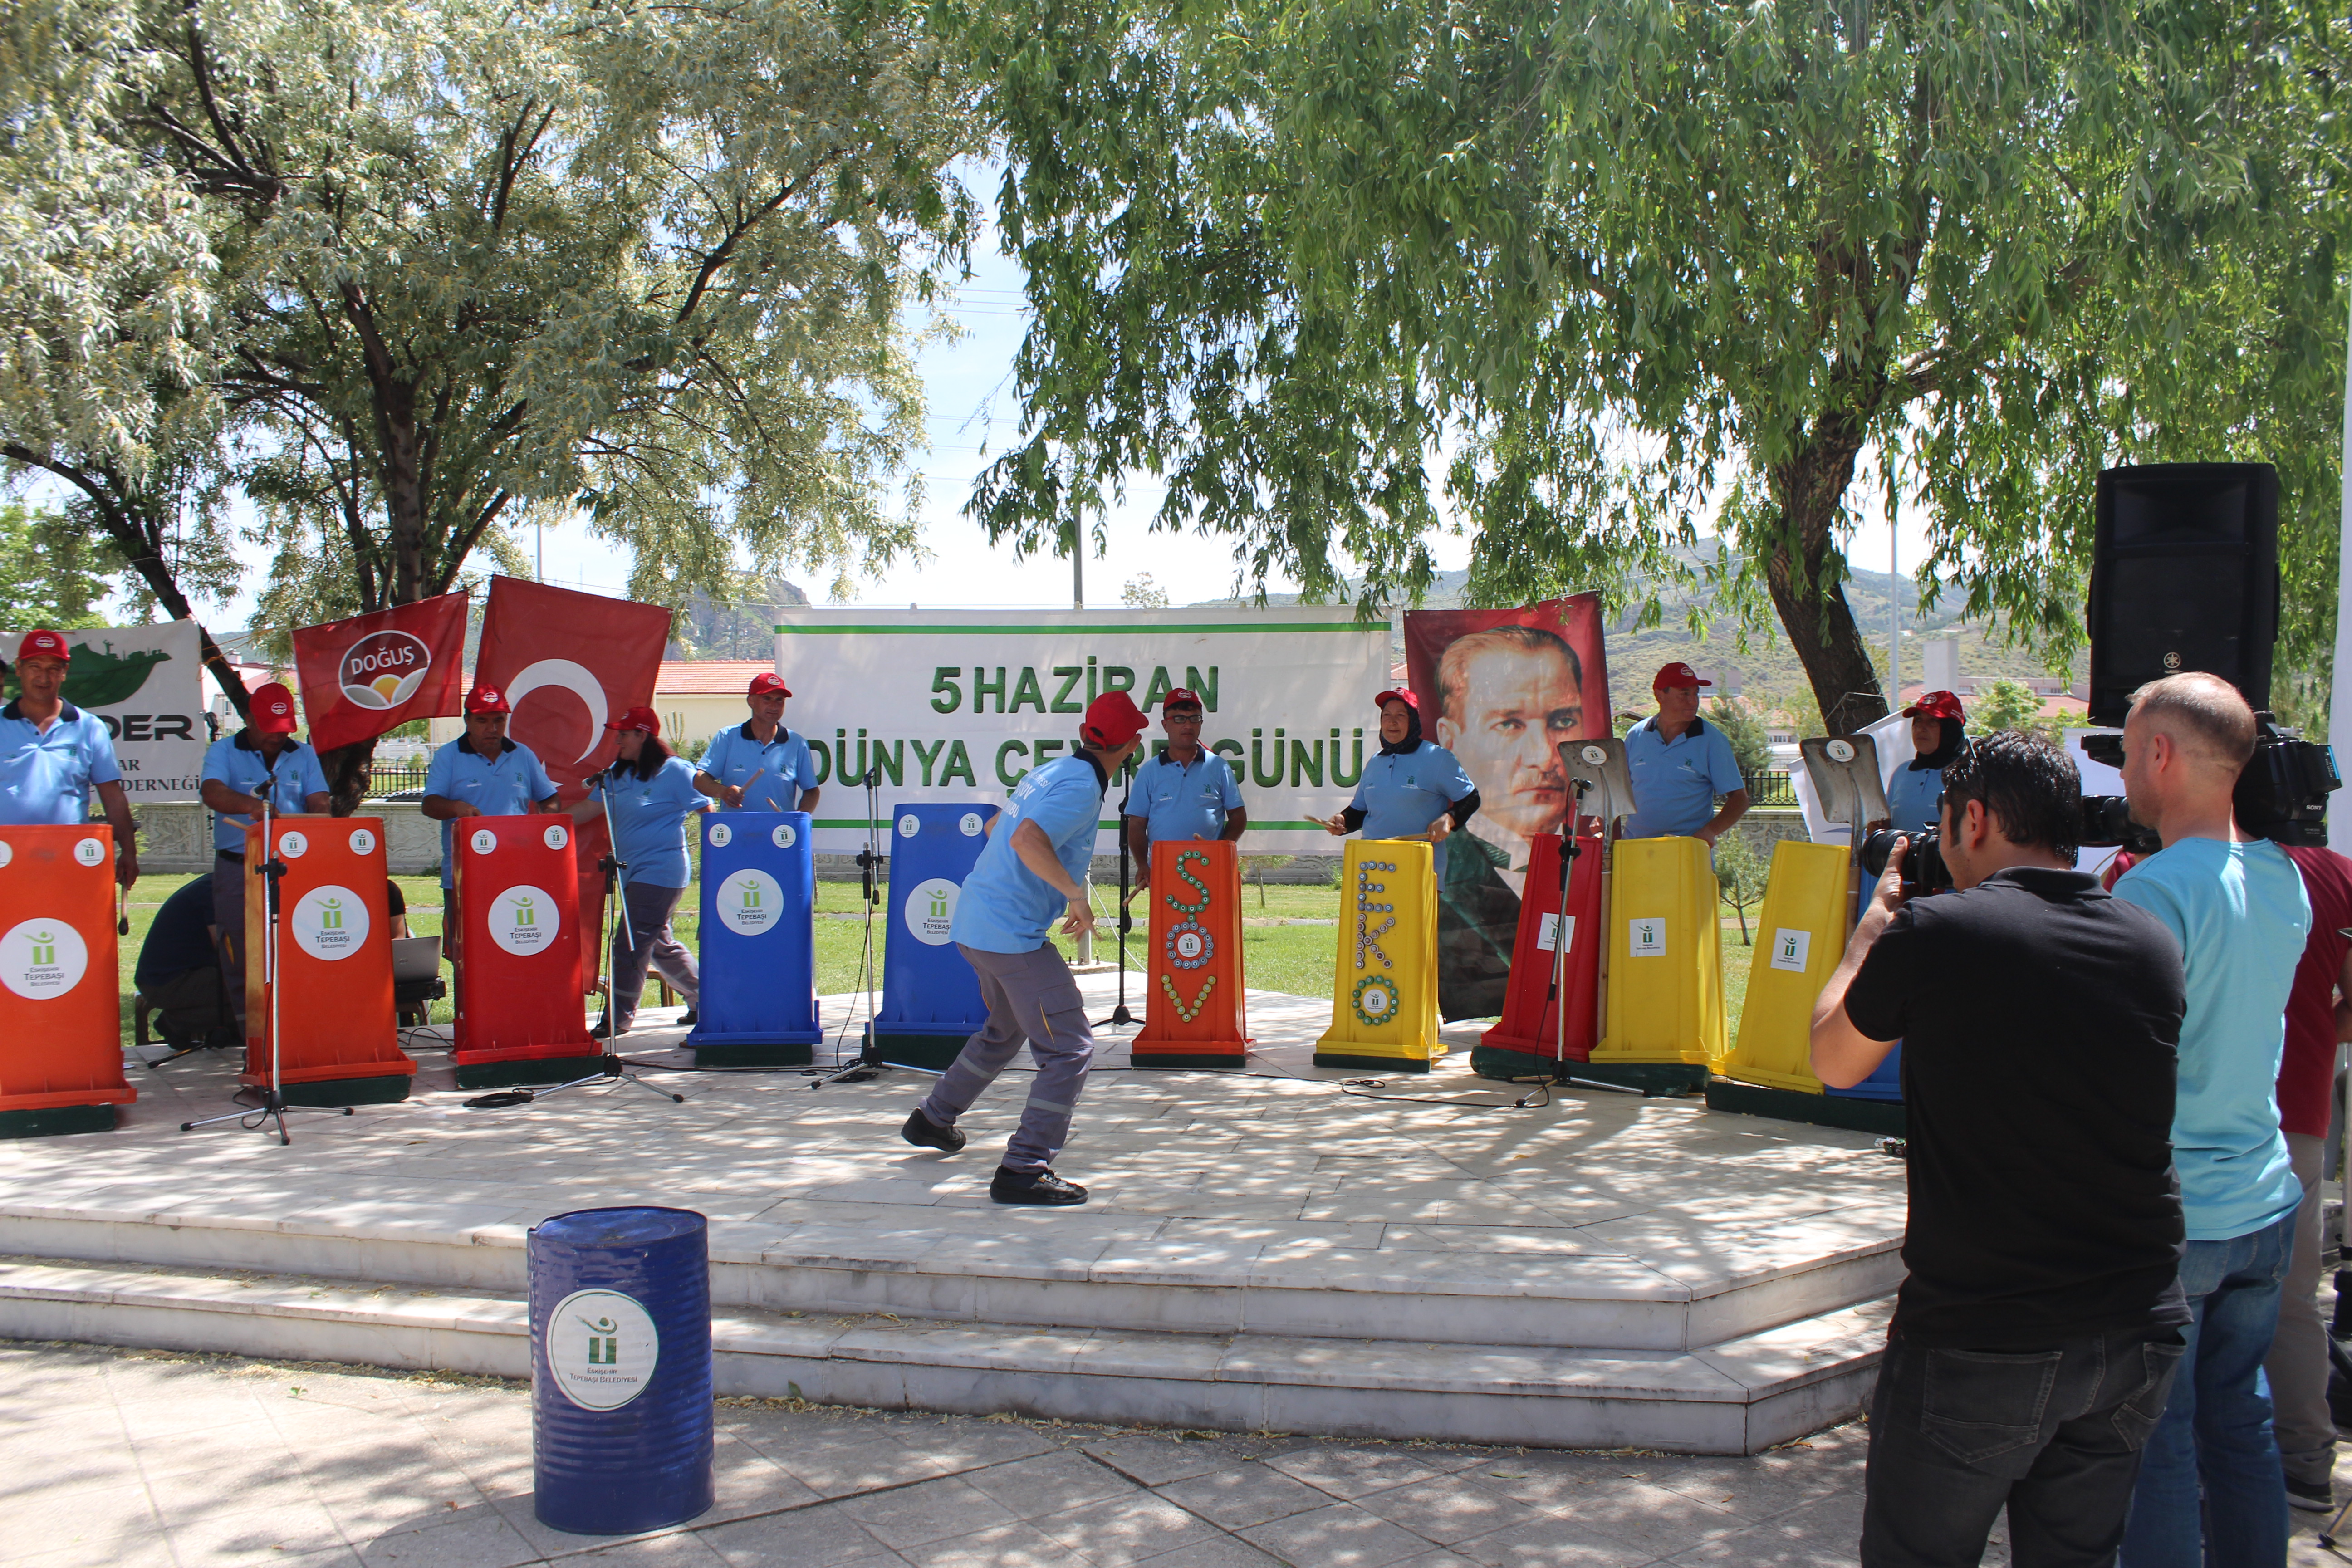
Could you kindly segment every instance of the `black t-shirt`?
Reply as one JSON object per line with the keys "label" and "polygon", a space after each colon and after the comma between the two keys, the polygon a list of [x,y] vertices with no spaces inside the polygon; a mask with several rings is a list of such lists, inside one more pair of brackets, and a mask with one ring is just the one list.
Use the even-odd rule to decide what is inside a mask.
{"label": "black t-shirt", "polygon": [[2090,1333],[2189,1321],[2177,1276],[2185,1233],[2169,1141],[2185,983],[2178,942],[2156,916],[2101,890],[2088,874],[2018,867],[1994,874],[1975,889],[1912,900],[1891,921],[1857,973],[1845,1001],[1848,1016],[1867,1037],[1903,1040],[1902,1087],[1907,1112],[1909,1212],[1895,1325],[1912,1342],[1937,1348],[2029,1349]]}
{"label": "black t-shirt", "polygon": [[217,957],[209,930],[214,915],[212,875],[198,876],[172,893],[161,907],[142,944],[134,972],[134,984],[142,990],[152,990],[182,974],[217,964]]}
{"label": "black t-shirt", "polygon": [[387,879],[387,914],[393,918],[404,917],[406,910],[404,896],[397,882]]}

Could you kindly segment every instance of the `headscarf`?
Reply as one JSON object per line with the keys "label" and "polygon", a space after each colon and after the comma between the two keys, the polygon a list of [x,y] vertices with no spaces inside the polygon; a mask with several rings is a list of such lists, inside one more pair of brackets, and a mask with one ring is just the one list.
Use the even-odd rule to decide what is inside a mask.
{"label": "headscarf", "polygon": [[1380,742],[1379,753],[1384,755],[1399,755],[1411,754],[1418,749],[1423,741],[1419,713],[1413,706],[1406,703],[1408,717],[1408,731],[1404,740],[1391,743],[1384,738]]}
{"label": "headscarf", "polygon": [[1934,751],[1915,755],[1908,765],[1914,771],[1941,771],[1956,758],[1966,744],[1965,724],[1961,721],[1939,716],[1937,721],[1941,727],[1941,742]]}

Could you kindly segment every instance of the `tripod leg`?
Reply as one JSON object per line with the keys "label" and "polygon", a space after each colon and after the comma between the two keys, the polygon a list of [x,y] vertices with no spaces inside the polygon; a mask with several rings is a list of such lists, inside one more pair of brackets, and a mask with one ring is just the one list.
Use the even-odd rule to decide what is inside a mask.
{"label": "tripod leg", "polygon": [[625,1072],[619,1075],[619,1080],[631,1084],[656,1097],[677,1103],[684,1103],[687,1097],[668,1090],[662,1089],[635,1074]]}

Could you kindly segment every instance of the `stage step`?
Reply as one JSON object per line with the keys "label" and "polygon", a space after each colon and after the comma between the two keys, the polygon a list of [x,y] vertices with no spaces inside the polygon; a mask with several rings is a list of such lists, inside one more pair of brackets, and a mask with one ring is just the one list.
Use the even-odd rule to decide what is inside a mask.
{"label": "stage step", "polygon": [[[714,1315],[719,1392],[873,1407],[924,1409],[1234,1431],[1272,1431],[1569,1447],[1633,1447],[1693,1453],[1752,1453],[1853,1415],[1866,1403],[1883,1341],[1886,1303],[1837,1310],[1689,1351],[1582,1351],[1414,1341],[1095,1329],[1031,1330],[729,1307]],[[0,1263],[0,1334],[528,1378],[530,1359],[526,1300],[515,1290],[355,1284],[328,1278],[19,1258]]]}
{"label": "stage step", "polygon": [[[807,1219],[789,1226],[715,1220],[710,1231],[714,1305],[773,1311],[888,1313],[928,1320],[1127,1331],[1321,1336],[1363,1324],[1402,1342],[1616,1352],[1687,1352],[1888,1296],[1902,1280],[1898,1233],[1877,1215],[1814,1215],[1743,1247],[1713,1234],[1660,1233],[1650,1259],[1559,1246],[1559,1231],[1523,1251],[1506,1243],[1413,1251],[1353,1245],[1349,1225],[1280,1227],[1238,1219],[1160,1235],[1150,1215],[860,1202],[794,1205]],[[15,1200],[0,1206],[0,1252],[100,1264],[291,1273],[494,1294],[525,1289],[525,1227],[509,1223],[467,1226],[367,1201],[289,1218],[248,1218],[242,1205],[197,1197],[128,1208],[111,1193],[108,1206]],[[1262,1240],[1277,1227],[1290,1238],[1278,1257]]]}

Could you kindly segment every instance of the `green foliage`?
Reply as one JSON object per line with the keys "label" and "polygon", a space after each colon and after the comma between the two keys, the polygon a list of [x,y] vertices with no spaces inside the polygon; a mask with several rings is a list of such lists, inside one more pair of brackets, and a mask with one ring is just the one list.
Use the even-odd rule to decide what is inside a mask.
{"label": "green foliage", "polygon": [[[1449,449],[1448,509],[1475,537],[1472,598],[1490,604],[1599,585],[1656,618],[1674,583],[1712,574],[1752,617],[1777,616],[1834,729],[1884,714],[1882,688],[1842,591],[1856,483],[1927,503],[1927,584],[2063,660],[2076,642],[2095,472],[2111,460],[2267,453],[2283,465],[2302,652],[2325,648],[2343,353],[2342,258],[2352,124],[2333,97],[2352,75],[2352,29],[2336,6],[2120,8],[2026,0],[1759,7],[1729,0],[1475,0],[1455,6],[1125,4],[959,10],[1012,163],[999,217],[1028,274],[1034,324],[1015,369],[1028,422],[971,504],[992,533],[1038,550],[1064,544],[1139,469],[1167,481],[1156,526],[1225,536],[1245,580],[1287,573],[1309,596],[1338,596],[1354,563],[1368,603],[1413,597],[1430,584],[1431,453]],[[1696,567],[1675,559],[1714,520],[1736,548]]]}
{"label": "green foliage", "polygon": [[0,503],[0,626],[19,630],[39,626],[69,629],[107,624],[98,606],[109,590],[100,565],[105,552],[63,513],[32,509],[19,503]]}
{"label": "green foliage", "polygon": [[681,742],[675,749],[677,754],[691,763],[699,763],[707,753],[713,737],[704,736]]}
{"label": "green foliage", "polygon": [[1747,908],[1761,902],[1769,878],[1769,863],[1737,827],[1718,838],[1713,851],[1714,866],[1724,900],[1733,906],[1738,913],[1744,944],[1753,944],[1746,916]]}
{"label": "green foliage", "polygon": [[1966,728],[1970,734],[1987,734],[2006,730],[2041,735],[2062,745],[2069,721],[2064,714],[2042,715],[2042,699],[2021,682],[1996,678],[1968,701],[1969,719]]}
{"label": "green foliage", "polygon": [[1151,573],[1145,573],[1129,581],[1121,589],[1121,603],[1129,607],[1150,609],[1166,607],[1170,601],[1168,590],[1157,584]]}
{"label": "green foliage", "polygon": [[1769,745],[1762,711],[1739,697],[1721,698],[1708,704],[1706,720],[1720,729],[1733,751],[1742,774],[1759,774],[1771,770]]}

